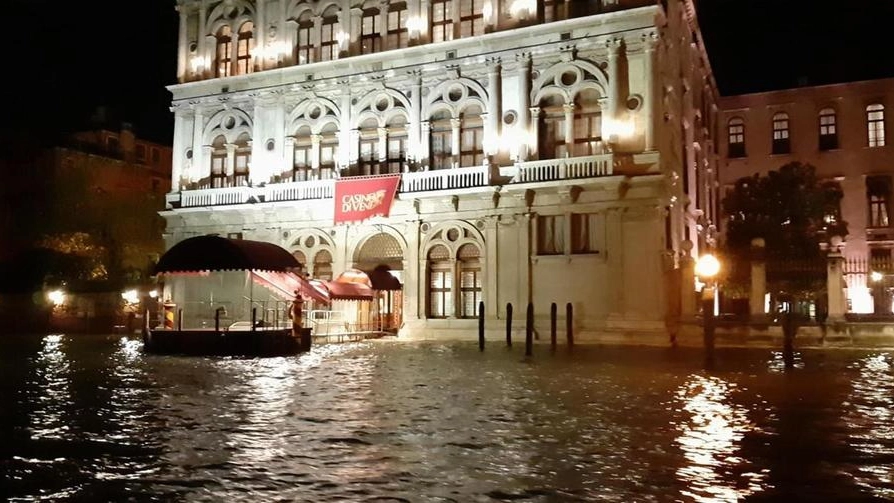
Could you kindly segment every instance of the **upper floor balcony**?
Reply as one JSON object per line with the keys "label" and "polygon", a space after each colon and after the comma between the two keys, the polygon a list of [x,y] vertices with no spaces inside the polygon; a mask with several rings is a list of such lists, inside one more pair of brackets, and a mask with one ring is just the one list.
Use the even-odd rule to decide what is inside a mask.
{"label": "upper floor balcony", "polygon": [[[401,179],[397,193],[417,197],[434,196],[445,191],[482,188],[490,186],[558,182],[611,176],[615,174],[615,165],[618,161],[614,153],[596,155],[522,162],[507,167],[483,166],[400,173]],[[325,199],[334,198],[336,179],[264,184],[260,186],[241,186],[222,188],[206,188],[169,193],[166,203],[167,209],[210,207],[266,202],[270,203]]]}

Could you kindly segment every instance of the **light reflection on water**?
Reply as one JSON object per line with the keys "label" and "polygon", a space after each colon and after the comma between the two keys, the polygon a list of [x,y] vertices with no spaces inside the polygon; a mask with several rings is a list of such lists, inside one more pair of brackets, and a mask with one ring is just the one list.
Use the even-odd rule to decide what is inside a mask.
{"label": "light reflection on water", "polygon": [[852,381],[852,389],[851,394],[843,405],[848,412],[845,416],[845,423],[851,431],[852,445],[865,460],[880,459],[887,462],[879,463],[868,462],[859,466],[859,473],[855,477],[856,483],[864,487],[877,497],[894,500],[894,357],[890,354],[872,354],[855,363],[850,366],[858,371],[857,376]]}
{"label": "light reflection on water", "polygon": [[556,501],[765,501],[799,493],[802,481],[832,501],[871,496],[890,499],[894,417],[893,354],[882,352],[800,352],[795,370],[781,372],[781,357],[764,350],[719,351],[716,371],[703,373],[701,351],[637,348],[583,347],[552,353],[538,346],[530,359],[518,348],[489,347],[481,353],[475,344],[369,342],[315,347],[311,353],[289,358],[248,359],[159,357],[143,354],[140,341],[127,337],[50,336],[15,347],[0,337],[0,364],[22,381],[0,388],[13,390],[12,418],[1,425],[13,440],[0,467],[14,499],[246,501]]}
{"label": "light reflection on water", "polygon": [[[680,445],[688,462],[677,470],[678,477],[688,486],[681,493],[699,502],[735,502],[764,489],[767,469],[761,470],[761,473],[744,471],[750,462],[737,456],[740,443],[746,433],[751,432],[757,428],[748,418],[748,411],[743,407],[736,405],[731,397],[737,386],[718,377],[694,374],[676,391],[676,397],[682,404],[682,409],[691,415],[689,420],[678,425],[681,435],[676,440]],[[735,471],[742,472],[742,480],[731,479],[726,475]]]}

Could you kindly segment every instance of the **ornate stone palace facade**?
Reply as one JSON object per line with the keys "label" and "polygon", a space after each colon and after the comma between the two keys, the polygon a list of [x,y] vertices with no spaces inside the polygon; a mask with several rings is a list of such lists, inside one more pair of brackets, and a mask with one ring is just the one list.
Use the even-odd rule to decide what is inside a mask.
{"label": "ornate stone palace facade", "polygon": [[[600,0],[590,2],[514,0],[301,1],[297,0],[177,0],[180,15],[178,84],[170,86],[175,117],[173,183],[165,211],[167,247],[192,236],[213,233],[276,243],[293,252],[312,277],[329,279],[348,269],[373,270],[384,265],[401,280],[401,337],[475,337],[477,302],[484,301],[488,330],[502,330],[506,303],[513,303],[517,319],[533,301],[538,331],[548,333],[550,304],[572,304],[577,336],[661,334],[694,304],[694,280],[683,264],[713,240],[718,209],[716,173],[717,93],[691,1]],[[334,224],[336,183],[348,177],[399,173],[401,180],[389,214],[354,224]]]}

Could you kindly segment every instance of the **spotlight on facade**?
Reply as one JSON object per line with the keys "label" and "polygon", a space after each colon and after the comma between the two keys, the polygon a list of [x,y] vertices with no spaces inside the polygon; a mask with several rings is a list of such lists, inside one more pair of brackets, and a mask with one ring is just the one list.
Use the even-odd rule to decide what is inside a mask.
{"label": "spotlight on facade", "polygon": [[699,258],[695,266],[695,272],[703,282],[707,282],[713,279],[720,271],[720,262],[713,254],[705,254]]}
{"label": "spotlight on facade", "polygon": [[122,292],[122,297],[127,303],[131,304],[135,304],[139,302],[139,296],[137,290],[132,289]]}
{"label": "spotlight on facade", "polygon": [[47,297],[50,302],[56,306],[63,305],[66,297],[64,290],[58,289],[48,292]]}
{"label": "spotlight on facade", "polygon": [[882,280],[884,276],[881,272],[876,271],[872,271],[870,275],[871,280],[874,282],[878,282]]}
{"label": "spotlight on facade", "polygon": [[158,291],[153,289],[148,292],[148,296],[153,299],[156,299],[158,296]]}

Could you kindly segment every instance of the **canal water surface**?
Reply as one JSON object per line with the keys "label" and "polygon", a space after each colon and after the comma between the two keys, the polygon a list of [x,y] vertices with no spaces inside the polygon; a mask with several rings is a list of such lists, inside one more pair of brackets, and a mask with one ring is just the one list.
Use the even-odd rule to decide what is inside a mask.
{"label": "canal water surface", "polygon": [[781,355],[770,350],[720,350],[714,370],[705,372],[700,350],[585,346],[551,352],[548,346],[535,346],[534,357],[524,357],[524,348],[492,343],[481,353],[475,343],[414,343],[383,341],[322,346],[298,357],[263,359],[182,358],[145,355],[136,337],[47,335],[0,337],[2,424],[0,499],[15,501],[299,501],[316,502],[665,501],[894,501],[894,353],[887,351],[834,350],[798,352],[795,370],[784,371]]}

